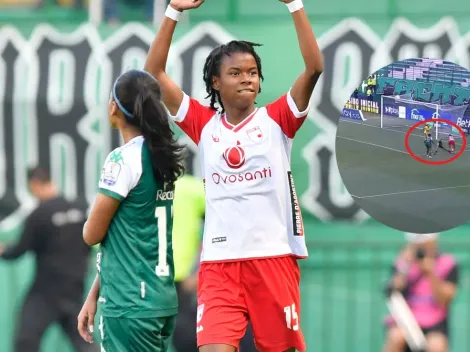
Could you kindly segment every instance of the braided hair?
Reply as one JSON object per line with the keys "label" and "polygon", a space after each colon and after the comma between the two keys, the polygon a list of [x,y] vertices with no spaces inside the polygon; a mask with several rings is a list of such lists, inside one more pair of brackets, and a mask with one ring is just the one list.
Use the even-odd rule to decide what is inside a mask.
{"label": "braided hair", "polygon": [[[206,60],[203,70],[203,78],[205,83],[207,95],[206,98],[210,98],[210,106],[213,110],[217,110],[216,103],[218,103],[222,109],[222,114],[225,110],[219,92],[212,87],[212,77],[215,76],[220,77],[220,67],[224,56],[229,56],[234,53],[247,53],[252,55],[255,59],[260,79],[263,80],[264,78],[262,74],[261,60],[253,47],[260,46],[262,45],[246,41],[238,41],[234,40],[226,44],[216,47],[209,55]],[[262,92],[260,86],[258,93]]]}

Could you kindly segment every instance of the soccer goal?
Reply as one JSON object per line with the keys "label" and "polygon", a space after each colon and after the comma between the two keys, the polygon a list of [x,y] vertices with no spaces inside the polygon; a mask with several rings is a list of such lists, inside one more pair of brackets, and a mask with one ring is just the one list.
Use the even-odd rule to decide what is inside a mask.
{"label": "soccer goal", "polygon": [[[456,138],[460,138],[460,133],[450,124],[432,121],[438,117],[455,123],[463,116],[468,105],[461,105],[457,106],[448,104],[441,105],[441,104],[422,102],[410,99],[409,96],[389,96],[381,95],[380,118],[380,127],[388,129],[400,129],[406,132],[412,126],[421,121],[430,121],[426,123],[432,128],[433,135],[437,139],[441,138],[445,134],[454,134]],[[419,132],[425,128],[425,123],[416,128]]]}

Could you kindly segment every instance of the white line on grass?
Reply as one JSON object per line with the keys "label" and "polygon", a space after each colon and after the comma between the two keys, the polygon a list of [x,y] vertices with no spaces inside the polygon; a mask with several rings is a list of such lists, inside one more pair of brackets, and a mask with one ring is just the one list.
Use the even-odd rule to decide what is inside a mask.
{"label": "white line on grass", "polygon": [[[385,128],[387,127],[381,128],[380,126],[376,126],[360,122],[352,121],[350,121],[346,119],[341,119],[340,121],[342,122],[356,124],[369,127],[375,128],[388,131],[402,134],[406,135],[407,133],[408,132],[403,132],[395,129]],[[422,138],[422,136],[420,135],[415,134],[411,133],[411,136],[414,136]],[[399,126],[402,127],[409,127],[407,126]]]}
{"label": "white line on grass", "polygon": [[337,138],[343,139],[355,142],[369,145],[381,148],[386,149],[404,154],[409,155],[407,152],[400,150],[375,144],[362,141],[349,138],[340,136],[337,136]]}
{"label": "white line on grass", "polygon": [[429,189],[419,190],[408,191],[391,193],[372,195],[366,196],[362,196],[350,195],[354,198],[362,199],[365,198],[369,198],[386,196],[404,194],[413,193],[424,192],[442,190],[464,188],[470,187],[470,185],[465,185],[463,186],[458,186],[446,187]]}
{"label": "white line on grass", "polygon": [[[395,129],[385,128],[387,127],[381,128],[380,126],[376,126],[361,122],[356,121],[352,121],[345,119],[340,119],[341,122],[349,123],[353,124],[357,124],[363,126],[375,128],[388,131],[403,134],[405,135],[409,132],[403,132]],[[420,134],[417,134],[411,133],[410,136],[414,136],[417,137],[422,138],[424,137]],[[465,149],[470,149],[470,145],[467,145]],[[406,126],[398,126],[401,127],[408,127]]]}
{"label": "white line on grass", "polygon": [[[354,121],[350,121],[345,119],[341,119],[341,121],[346,123],[357,124],[363,126],[375,128],[388,131],[402,134],[406,135],[407,132],[403,132],[398,130],[386,128],[382,128],[378,126],[370,125],[365,123]],[[410,136],[419,137],[419,138],[423,138],[424,137],[420,134],[417,134],[411,133]],[[468,142],[464,149],[465,150],[470,150],[470,145]],[[340,136],[337,137],[340,138]],[[341,138],[346,138],[344,137],[343,137]]]}

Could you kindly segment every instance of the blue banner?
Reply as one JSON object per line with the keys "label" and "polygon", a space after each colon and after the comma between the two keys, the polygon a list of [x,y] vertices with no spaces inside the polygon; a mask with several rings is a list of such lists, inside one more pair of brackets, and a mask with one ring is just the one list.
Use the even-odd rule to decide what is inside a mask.
{"label": "blue banner", "polygon": [[399,110],[397,105],[396,107],[394,103],[390,104],[387,102],[388,103],[384,103],[383,110],[384,108],[384,114],[390,116],[398,117],[399,115]]}
{"label": "blue banner", "polygon": [[406,112],[406,119],[409,120],[418,121],[429,120],[433,118],[433,117],[437,117],[437,114],[435,110],[430,110],[424,107],[419,109],[410,107],[405,104],[402,104],[405,106]]}
{"label": "blue banner", "polygon": [[354,109],[344,108],[343,109],[341,115],[341,117],[351,119],[357,120],[366,121],[366,120],[363,115],[362,111]]}
{"label": "blue banner", "polygon": [[468,131],[470,127],[470,116],[465,116],[461,118],[459,118],[457,119],[456,124],[461,128],[468,133]]}
{"label": "blue banner", "polygon": [[419,105],[419,102],[414,103],[392,99],[386,99],[383,103],[383,107],[384,115],[396,117],[413,121],[417,121],[430,120],[434,118],[439,118],[443,119],[448,120],[457,124],[457,120],[468,121],[470,117],[466,117],[457,119],[454,114],[444,111],[436,111],[436,107],[427,106]]}

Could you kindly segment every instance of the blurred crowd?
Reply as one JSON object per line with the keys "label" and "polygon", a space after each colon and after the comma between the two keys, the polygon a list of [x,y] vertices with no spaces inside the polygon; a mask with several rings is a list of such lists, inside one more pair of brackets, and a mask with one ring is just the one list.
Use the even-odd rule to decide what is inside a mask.
{"label": "blurred crowd", "polygon": [[[124,15],[125,17],[125,9],[128,8],[139,9],[142,14],[142,21],[153,22],[155,0],[98,0],[102,5],[103,21],[111,25],[116,25],[120,23]],[[28,1],[18,0],[10,0],[3,4],[0,1],[0,10],[2,6],[13,7],[27,7],[29,4],[34,7],[43,9],[47,8],[52,9],[74,9],[78,11],[88,11],[88,7],[94,0],[32,0]],[[166,6],[169,2],[169,0],[164,0]]]}

